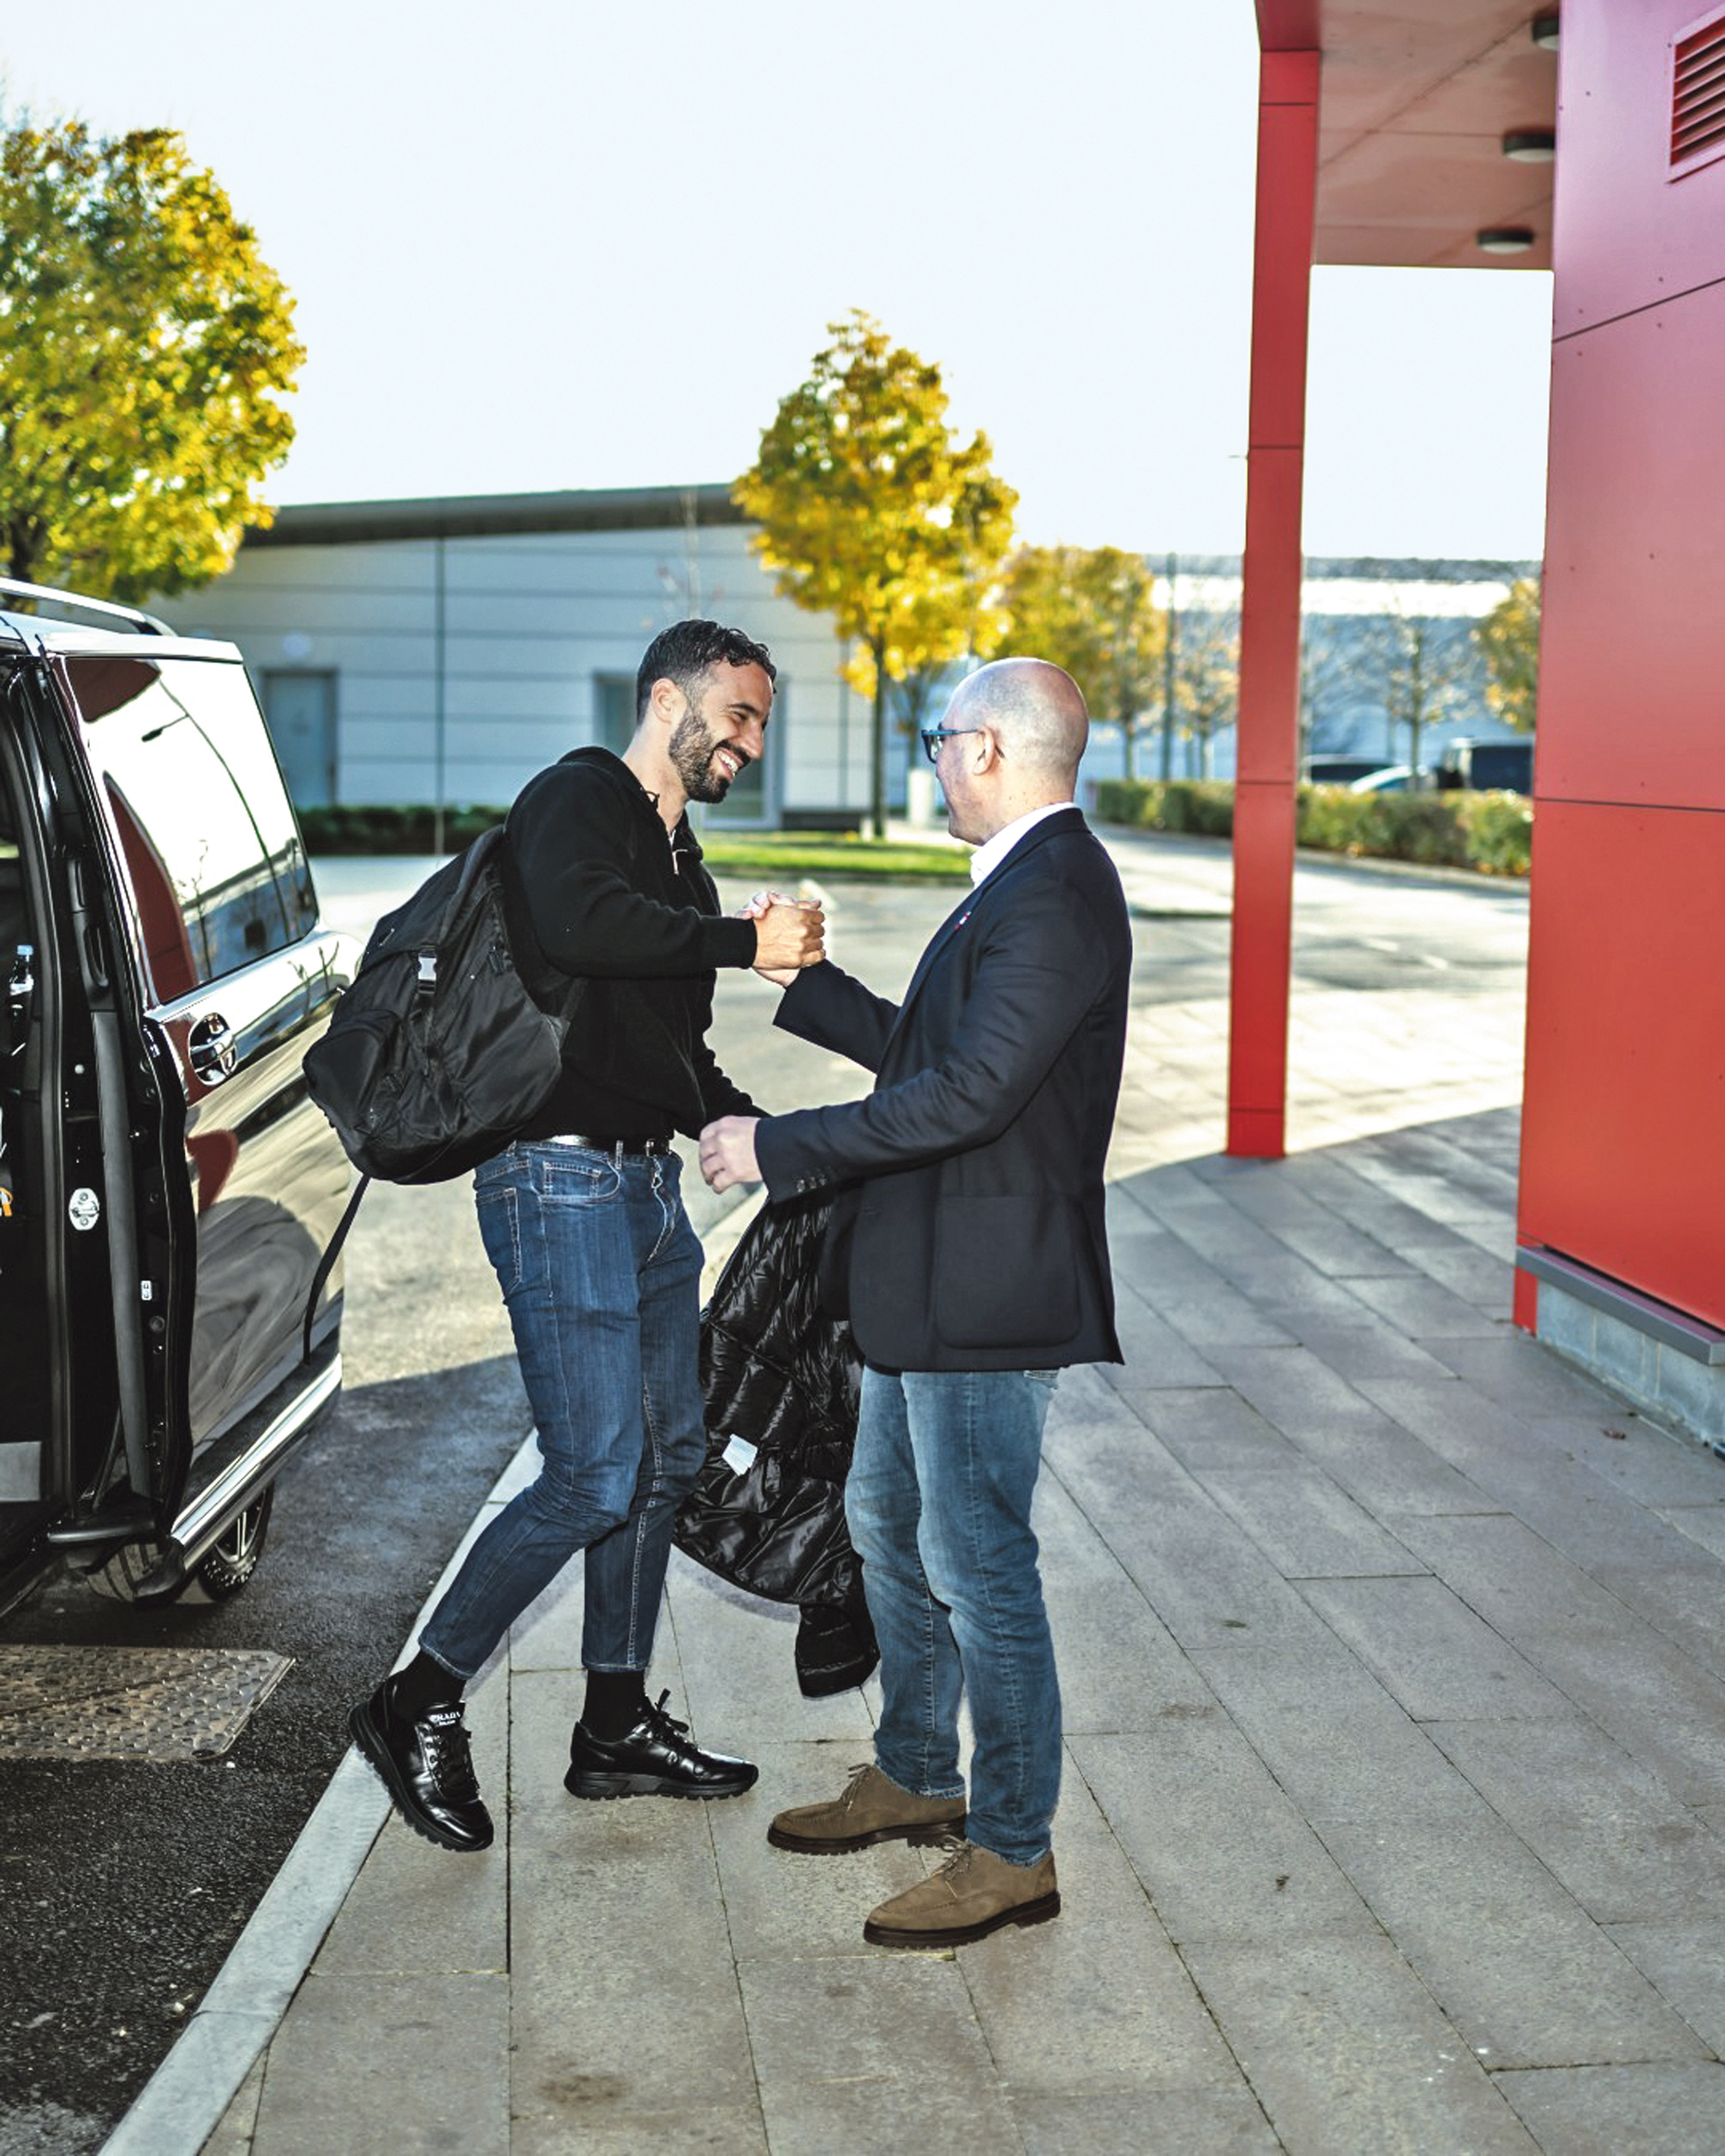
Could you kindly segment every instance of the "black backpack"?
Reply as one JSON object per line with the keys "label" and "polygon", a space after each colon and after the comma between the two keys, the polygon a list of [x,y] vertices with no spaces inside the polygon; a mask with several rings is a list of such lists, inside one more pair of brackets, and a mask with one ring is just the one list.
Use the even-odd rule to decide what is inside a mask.
{"label": "black backpack", "polygon": [[302,1061],[308,1088],[362,1177],[318,1269],[305,1315],[307,1341],[316,1301],[369,1181],[428,1184],[454,1178],[498,1152],[543,1104],[559,1080],[563,1044],[585,984],[559,974],[551,987],[544,967],[533,973],[541,1000],[530,991],[510,941],[503,894],[506,839],[500,825],[438,870],[374,929],[354,979],[338,1000],[326,1032]]}
{"label": "black backpack", "polygon": [[452,1179],[496,1153],[542,1106],[559,1079],[564,1039],[584,984],[572,979],[549,1009],[534,997],[518,966],[506,923],[502,879],[503,827],[494,828],[435,872],[374,928],[354,979],[337,1002],[326,1031],[303,1059],[308,1090],[333,1127],[350,1159],[368,1177],[413,1185]]}

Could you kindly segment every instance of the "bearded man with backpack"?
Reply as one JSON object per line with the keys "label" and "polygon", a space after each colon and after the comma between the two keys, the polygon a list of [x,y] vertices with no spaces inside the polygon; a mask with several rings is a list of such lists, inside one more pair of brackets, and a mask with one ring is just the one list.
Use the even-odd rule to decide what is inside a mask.
{"label": "bearded man with backpack", "polygon": [[554,1089],[536,1116],[475,1173],[479,1225],[509,1309],[542,1458],[541,1474],[481,1534],[422,1633],[416,1657],[351,1711],[353,1736],[410,1825],[439,1845],[467,1852],[488,1847],[494,1830],[471,1768],[461,1696],[509,1629],[578,1549],[586,1551],[583,1660],[588,1684],[565,1785],[576,1797],[738,1795],[757,1780],[755,1765],[703,1749],[644,1688],[675,1518],[706,1454],[698,1358],[700,1246],[681,1204],[674,1133],[692,1136],[717,1117],[759,1113],[722,1070],[706,1042],[716,967],[803,968],[824,955],[819,909],[777,900],[750,917],[724,918],[686,816],[688,801],[716,802],[763,750],[776,672],[765,648],[734,628],[689,620],[655,638],[637,675],[637,730],[621,758],[598,746],[578,749],[529,782],[510,811],[500,861],[510,943],[522,974],[585,982]]}

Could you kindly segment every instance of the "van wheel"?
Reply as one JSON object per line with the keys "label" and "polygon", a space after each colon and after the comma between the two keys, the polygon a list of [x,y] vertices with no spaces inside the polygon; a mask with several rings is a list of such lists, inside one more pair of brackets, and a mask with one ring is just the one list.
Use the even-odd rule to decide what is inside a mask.
{"label": "van wheel", "polygon": [[220,1537],[199,1563],[179,1598],[189,1602],[222,1602],[238,1594],[249,1582],[261,1558],[267,1541],[275,1490],[273,1482],[228,1525]]}
{"label": "van wheel", "polygon": [[[170,1601],[195,1604],[223,1602],[239,1593],[252,1578],[264,1551],[275,1490],[272,1483],[229,1524]],[[136,1602],[139,1590],[159,1560],[159,1545],[150,1542],[125,1545],[85,1576],[93,1590],[111,1599]]]}

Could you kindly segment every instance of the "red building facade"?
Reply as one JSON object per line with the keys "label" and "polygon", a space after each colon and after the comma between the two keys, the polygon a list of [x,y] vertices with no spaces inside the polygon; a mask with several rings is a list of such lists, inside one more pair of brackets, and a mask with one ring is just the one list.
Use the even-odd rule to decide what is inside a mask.
{"label": "red building facade", "polygon": [[[1516,1319],[1693,1434],[1725,1444],[1725,3],[1698,13],[1694,0],[1565,0],[1561,12],[1469,0],[1258,0],[1263,57],[1237,860],[1230,1151],[1269,1156],[1283,1150],[1307,278],[1311,261],[1553,267],[1554,347]],[[1506,141],[1555,123],[1555,165],[1506,156]]]}

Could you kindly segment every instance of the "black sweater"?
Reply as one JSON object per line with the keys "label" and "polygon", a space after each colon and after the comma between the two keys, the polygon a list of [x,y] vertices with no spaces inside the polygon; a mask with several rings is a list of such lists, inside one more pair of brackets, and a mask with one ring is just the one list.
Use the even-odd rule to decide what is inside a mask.
{"label": "black sweater", "polygon": [[717,893],[685,816],[669,835],[652,800],[620,758],[599,746],[578,749],[527,783],[507,817],[511,872],[505,877],[511,930],[524,975],[535,985],[534,949],[558,974],[587,980],[564,1051],[562,1079],[541,1113],[518,1135],[531,1139],[573,1133],[641,1136],[693,1135],[718,1115],[761,1112],[723,1074],[707,1045],[716,967],[752,965],[757,941],[752,922],[720,915]]}

